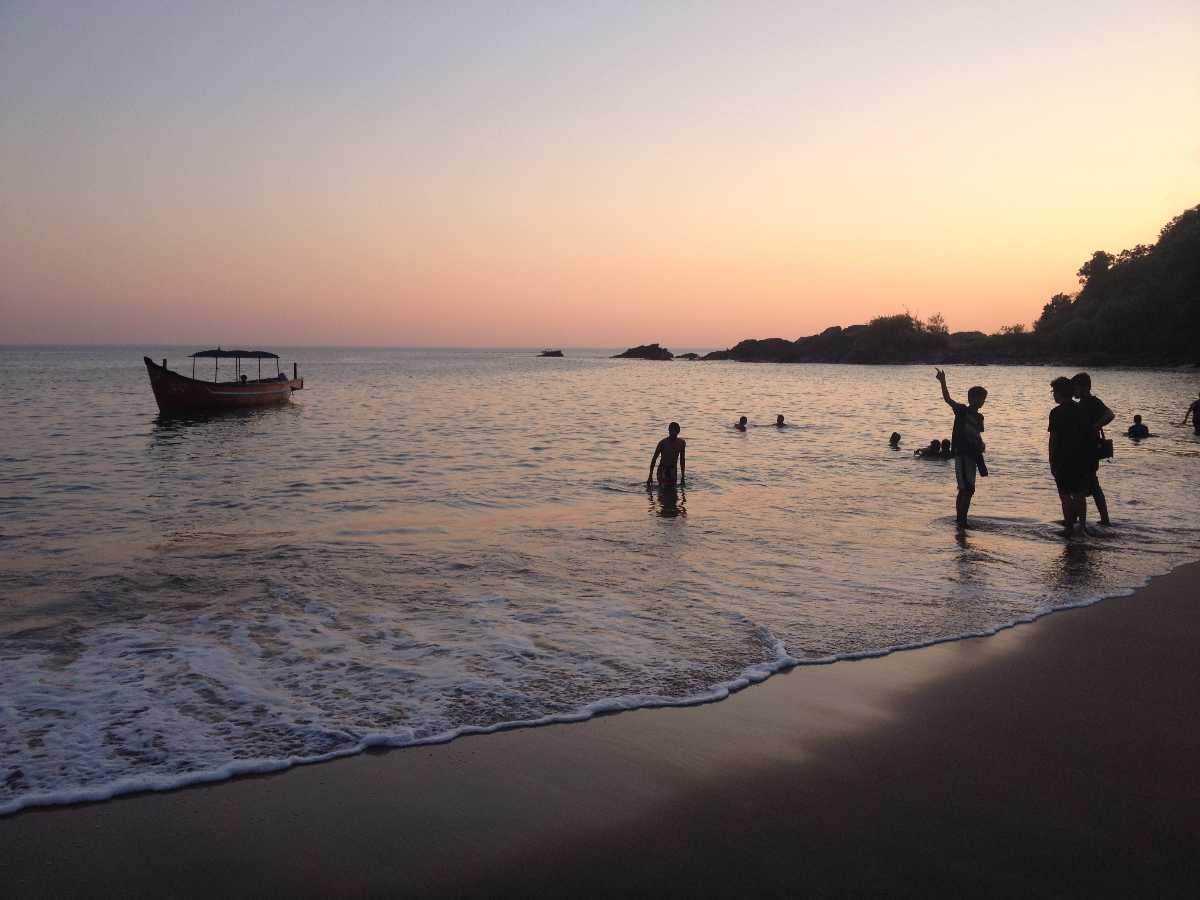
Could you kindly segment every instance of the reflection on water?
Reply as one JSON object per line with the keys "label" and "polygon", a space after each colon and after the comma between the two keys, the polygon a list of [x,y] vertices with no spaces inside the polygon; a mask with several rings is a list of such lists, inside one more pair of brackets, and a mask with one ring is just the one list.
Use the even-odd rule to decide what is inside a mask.
{"label": "reflection on water", "polygon": [[[1140,412],[1159,436],[1125,447],[1100,472],[1116,526],[1065,543],[1057,534],[1058,500],[1045,463],[1047,384],[1056,371],[1031,367],[949,371],[955,395],[977,380],[988,386],[988,478],[980,481],[970,530],[954,527],[952,468],[915,459],[910,448],[948,436],[951,423],[930,370],[921,367],[654,365],[571,352],[551,368],[529,354],[499,352],[298,350],[309,382],[292,405],[178,419],[158,418],[140,356],[179,358],[178,349],[0,351],[0,378],[23,389],[0,393],[5,439],[0,451],[0,811],[55,790],[98,791],[114,784],[171,783],[194,774],[454,734],[461,729],[708,696],[794,660],[818,660],[977,632],[1129,586],[1196,554],[1200,525],[1188,494],[1200,469],[1191,429],[1172,429],[1181,399],[1195,396],[1194,374],[1110,372],[1096,374],[1096,392],[1119,416]],[[680,421],[688,448],[688,489],[641,485],[651,452],[670,420]],[[739,415],[768,424],[782,411],[790,426],[731,430]],[[904,434],[900,453],[887,446],[891,431]]]}
{"label": "reflection on water", "polygon": [[667,484],[653,486],[648,482],[647,487],[647,494],[650,499],[650,512],[658,517],[667,518],[675,518],[687,515],[686,504],[686,494],[682,486]]}

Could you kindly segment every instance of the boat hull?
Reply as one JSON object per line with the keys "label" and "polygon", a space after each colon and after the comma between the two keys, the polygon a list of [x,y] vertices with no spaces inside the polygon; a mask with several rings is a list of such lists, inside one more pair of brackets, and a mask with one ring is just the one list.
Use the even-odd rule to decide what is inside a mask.
{"label": "boat hull", "polygon": [[152,389],[160,412],[164,414],[241,409],[289,403],[294,391],[303,389],[304,379],[250,381],[245,383],[235,382],[205,382],[176,373],[144,357]]}

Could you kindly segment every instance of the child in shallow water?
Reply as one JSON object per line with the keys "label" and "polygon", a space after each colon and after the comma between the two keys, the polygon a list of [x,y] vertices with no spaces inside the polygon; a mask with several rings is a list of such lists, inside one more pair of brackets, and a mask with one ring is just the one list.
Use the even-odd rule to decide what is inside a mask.
{"label": "child in shallow water", "polygon": [[981,386],[970,387],[967,395],[968,403],[962,404],[954,400],[949,393],[944,370],[935,369],[944,402],[951,407],[954,414],[951,447],[954,463],[957,487],[956,504],[956,520],[959,525],[965,525],[974,493],[977,475],[986,477],[988,473],[983,457],[985,447],[981,436],[984,429],[984,417],[980,411],[987,398],[987,390]]}

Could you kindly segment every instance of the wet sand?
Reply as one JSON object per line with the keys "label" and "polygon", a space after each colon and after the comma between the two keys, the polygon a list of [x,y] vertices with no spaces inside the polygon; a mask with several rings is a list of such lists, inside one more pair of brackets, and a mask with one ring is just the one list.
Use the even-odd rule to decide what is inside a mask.
{"label": "wet sand", "polygon": [[802,667],[715,705],[638,711],[585,722],[461,739],[449,745],[369,754],[264,777],[71,808],[33,810],[0,820],[0,881],[5,896],[433,896],[694,894],[708,896],[1194,896],[1200,846],[1200,563],[1155,580],[1136,595],[1054,615],[997,635],[830,666]]}

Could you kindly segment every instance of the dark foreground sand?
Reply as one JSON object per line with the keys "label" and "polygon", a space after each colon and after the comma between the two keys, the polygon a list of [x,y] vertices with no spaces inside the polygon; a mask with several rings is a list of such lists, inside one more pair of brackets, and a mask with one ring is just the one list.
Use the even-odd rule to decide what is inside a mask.
{"label": "dark foreground sand", "polygon": [[0,821],[0,896],[588,895],[821,896],[1198,896],[1200,883],[1200,566],[1189,566],[1157,580],[1137,595],[1054,616],[991,637],[896,654],[880,659],[798,669],[720,703],[698,708],[640,711],[586,722],[465,739],[446,746],[372,754],[266,777],[73,808],[29,811]]}

